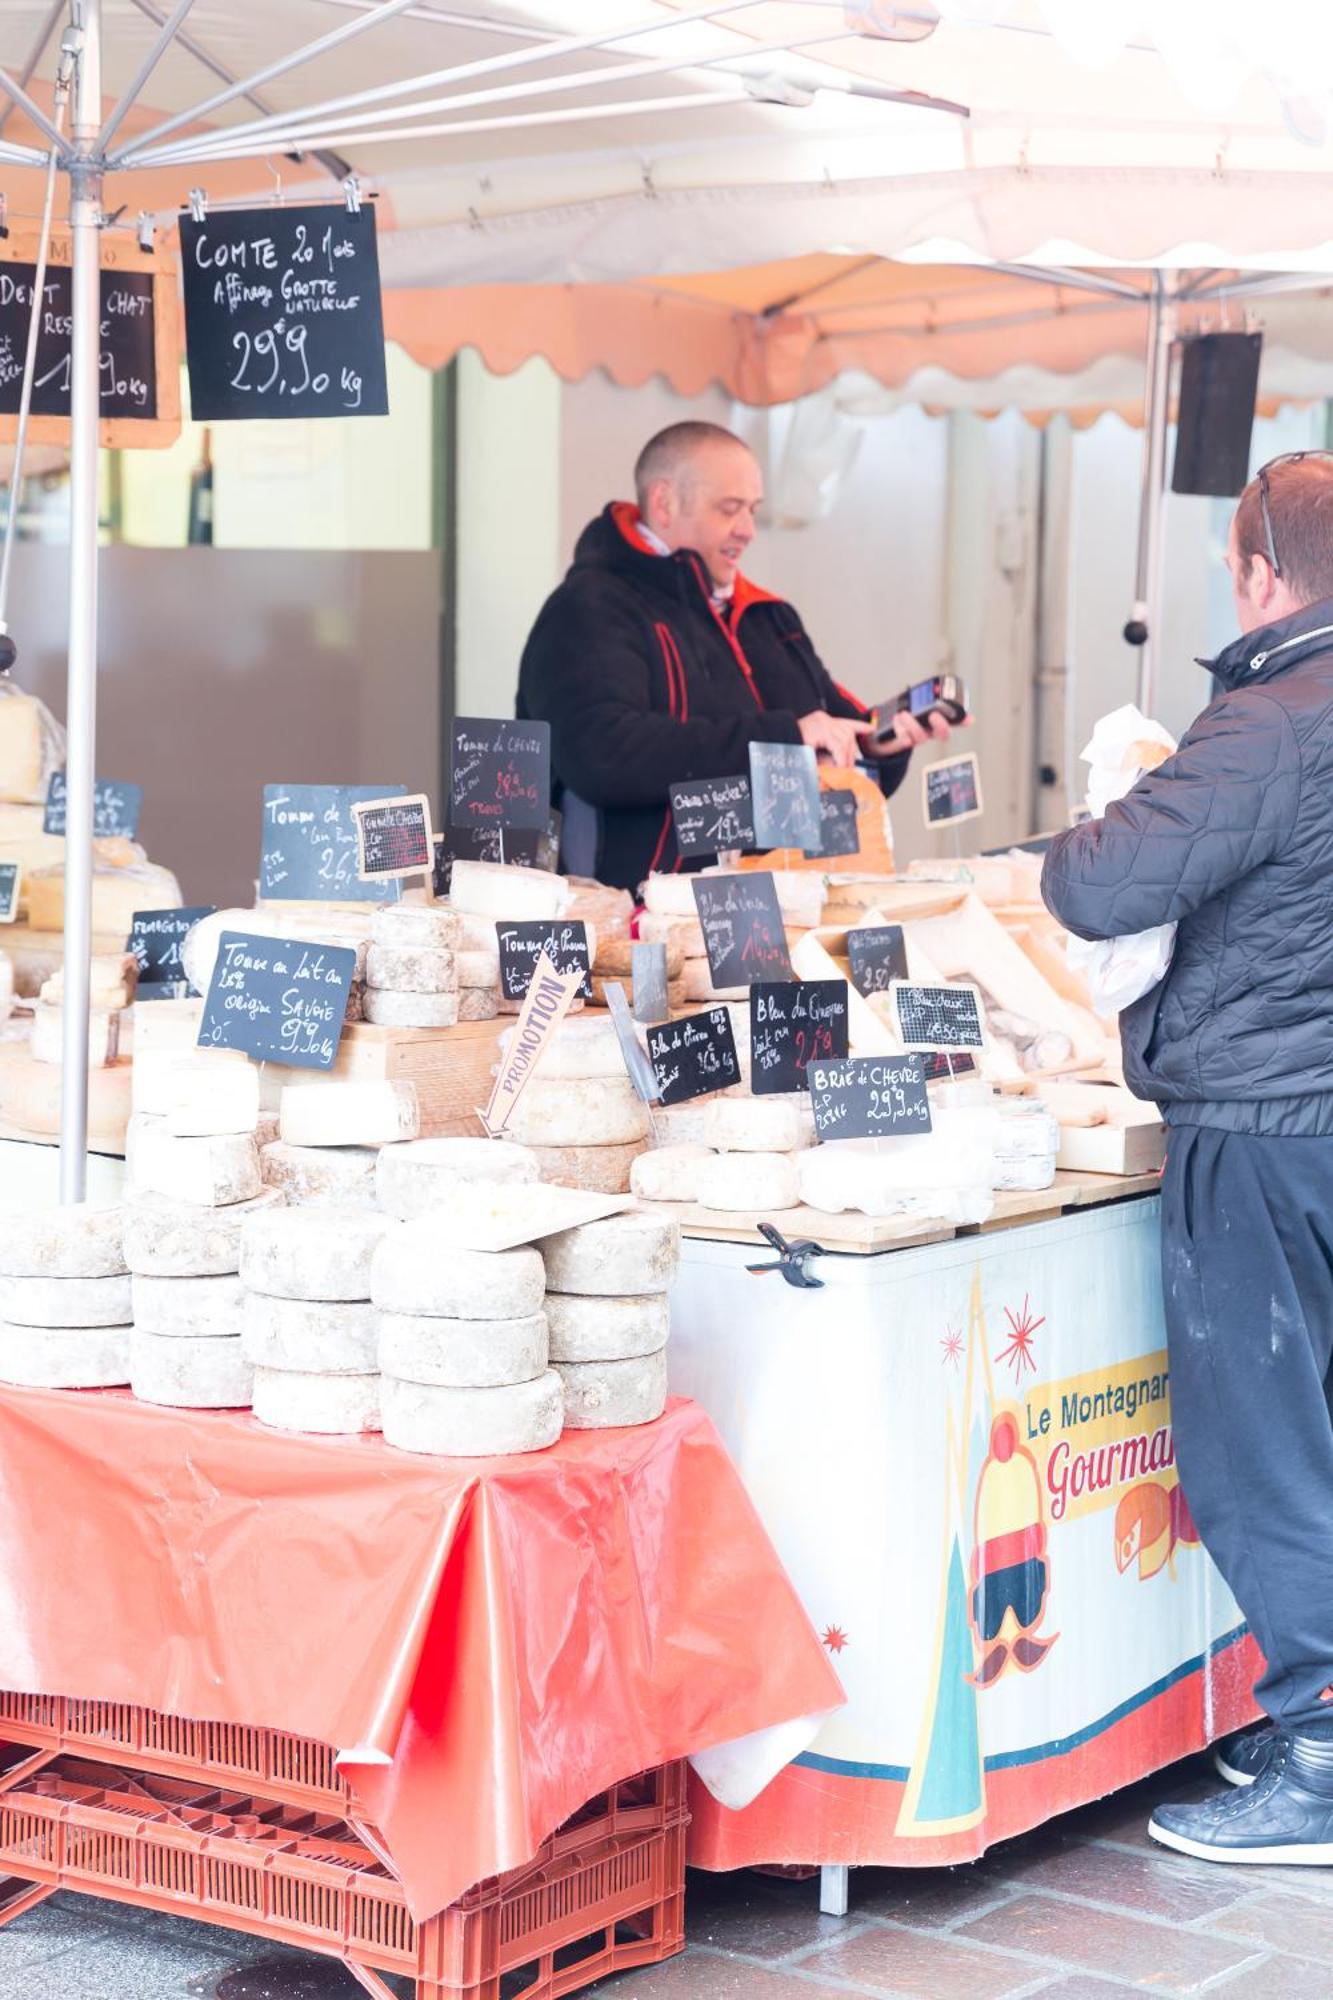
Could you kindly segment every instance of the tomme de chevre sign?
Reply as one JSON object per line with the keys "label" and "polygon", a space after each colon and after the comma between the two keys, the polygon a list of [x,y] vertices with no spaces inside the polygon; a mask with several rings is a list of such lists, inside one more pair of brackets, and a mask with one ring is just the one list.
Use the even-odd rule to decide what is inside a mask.
{"label": "tomme de chevre sign", "polygon": [[664,1105],[671,1105],[739,1083],[740,1070],[730,1018],[725,1007],[719,1007],[647,1029],[648,1050]]}
{"label": "tomme de chevre sign", "polygon": [[928,824],[957,823],[977,817],[983,809],[978,760],[974,752],[964,756],[925,767],[922,777],[925,817]]}
{"label": "tomme de chevre sign", "polygon": [[223,932],[205,1001],[197,1044],[202,1048],[238,1048],[257,1060],[323,1069],[330,1068],[335,1060],[357,956],[350,948],[234,932]]}
{"label": "tomme de chevre sign", "polygon": [[821,1141],[857,1138],[876,1138],[928,1134],[933,1127],[920,1055],[862,1057],[811,1064],[808,1074],[816,1132]]}
{"label": "tomme de chevre sign", "polygon": [[501,992],[506,1000],[522,999],[527,993],[543,956],[561,975],[578,974],[579,984],[575,991],[585,999],[591,997],[590,966],[591,962],[586,925],[582,921],[532,920],[497,923]]}
{"label": "tomme de chevre sign", "polygon": [[898,925],[853,928],[847,932],[846,943],[852,983],[863,997],[889,991],[893,982],[907,980],[908,967],[903,929]]}
{"label": "tomme de chevre sign", "polygon": [[355,804],[352,808],[358,843],[358,876],[363,882],[433,872],[434,850],[429,801],[424,793]]}
{"label": "tomme de chevre sign", "polygon": [[196,423],[248,419],[378,416],[388,412],[375,214],[370,204],[353,213],[343,203],[210,212],[202,221],[185,214],[179,221],[192,415]]}
{"label": "tomme de chevre sign", "polygon": [[[547,828],[550,812],[550,726],[547,722],[461,717],[454,720],[450,793],[448,817],[451,827],[487,825],[540,832]],[[502,859],[511,859],[506,846]]]}
{"label": "tomme de chevre sign", "polygon": [[976,987],[961,985],[935,986],[904,983],[894,983],[891,993],[901,1039],[908,1049],[919,1050],[984,1049],[985,1039],[980,998]]}
{"label": "tomme de chevre sign", "polygon": [[815,753],[809,746],[774,743],[752,743],[749,750],[756,845],[766,849],[792,847],[818,854],[822,851],[820,794]]}
{"label": "tomme de chevre sign", "polygon": [[750,987],[751,1087],[755,1095],[800,1091],[807,1087],[809,1063],[846,1057],[848,1050],[848,989],[845,980],[760,983]]}
{"label": "tomme de chevre sign", "polygon": [[364,882],[358,876],[358,835],[352,809],[356,803],[373,803],[402,795],[402,786],[266,785],[263,794],[259,894],[266,900],[386,901],[399,899],[398,879],[389,877]]}
{"label": "tomme de chevre sign", "polygon": [[[144,795],[142,787],[136,784],[97,779],[94,784],[93,832],[95,838],[121,836],[132,840],[137,834]],[[43,823],[43,832],[63,836],[67,830],[67,788],[65,771],[59,770],[52,773],[48,786]]]}
{"label": "tomme de chevre sign", "polygon": [[756,844],[751,788],[748,776],[736,776],[676,782],[668,786],[677,848],[683,857],[690,858],[732,850],[752,849]]}
{"label": "tomme de chevre sign", "polygon": [[485,1111],[479,1114],[489,1134],[496,1135],[504,1130],[520,1097],[561,1025],[577,992],[580,981],[578,972],[561,973],[543,953],[538,959],[527,996],[498,1069],[492,1093]]}
{"label": "tomme de chevre sign", "polygon": [[719,989],[747,985],[759,980],[785,980],[791,978],[791,965],[775,886],[771,873],[733,873],[693,877],[692,886],[713,983]]}
{"label": "tomme de chevre sign", "polygon": [[195,990],[188,986],[181,955],[184,938],[193,925],[213,913],[214,906],[184,906],[133,913],[128,948],[136,958],[139,971],[138,999],[185,997]]}

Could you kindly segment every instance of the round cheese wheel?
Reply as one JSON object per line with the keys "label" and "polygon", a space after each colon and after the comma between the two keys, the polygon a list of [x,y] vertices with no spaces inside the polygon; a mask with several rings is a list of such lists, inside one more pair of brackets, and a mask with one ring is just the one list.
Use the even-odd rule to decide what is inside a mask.
{"label": "round cheese wheel", "polygon": [[381,1379],[382,1424],[386,1441],[402,1449],[434,1455],[465,1457],[508,1455],[545,1449],[557,1441],[563,1425],[563,1393],[559,1375],[549,1369],[534,1380],[505,1386],[459,1388],[405,1381],[384,1374]]}
{"label": "round cheese wheel", "polygon": [[667,1401],[667,1356],[664,1349],[638,1358],[552,1364],[563,1384],[565,1395],[565,1424],[572,1429],[592,1429],[646,1424],[660,1417]]}
{"label": "round cheese wheel", "polygon": [[586,1223],[545,1238],[541,1245],[548,1288],[554,1292],[614,1297],[665,1292],[676,1274],[680,1251],[680,1229],[674,1220],[646,1211],[630,1211]]}
{"label": "round cheese wheel", "polygon": [[245,1217],[252,1212],[284,1205],[287,1197],[281,1188],[265,1188],[251,1200],[221,1208],[199,1207],[172,1201],[166,1197],[133,1190],[126,1195],[123,1242],[125,1261],[133,1273],[155,1277],[215,1276],[238,1272],[241,1229]]}
{"label": "round cheese wheel", "polygon": [[251,1134],[179,1138],[157,1129],[141,1132],[136,1145],[135,1185],[149,1191],[201,1206],[222,1206],[252,1199],[263,1187],[257,1147]]}
{"label": "round cheese wheel", "polygon": [[427,1215],[391,1228],[375,1252],[371,1276],[371,1295],[376,1305],[386,1311],[475,1320],[527,1317],[540,1310],[546,1284],[541,1255],[529,1246],[496,1252],[453,1247],[442,1249],[434,1217]]}
{"label": "round cheese wheel", "polygon": [[392,1225],[388,1217],[366,1209],[331,1205],[279,1209],[250,1215],[242,1227],[240,1275],[250,1289],[280,1297],[320,1300],[364,1300],[370,1297],[371,1260],[377,1244]]}
{"label": "round cheese wheel", "polygon": [[[614,1025],[608,1018],[589,1015],[562,1023],[540,1058],[540,1078],[545,1081],[582,1081],[590,1079],[623,1079],[626,1074],[624,1059]],[[507,1028],[500,1036],[500,1048],[507,1054],[516,1030]]]}
{"label": "round cheese wheel", "polygon": [[[692,874],[651,874],[641,886],[641,898],[645,911],[654,915],[697,920],[697,907],[694,895]],[[643,924],[640,918],[640,931],[642,935]]]}
{"label": "round cheese wheel", "polygon": [[423,994],[444,994],[455,992],[459,982],[454,950],[427,946],[393,946],[377,942],[371,944],[367,953],[366,984],[369,989],[385,989]]}
{"label": "round cheese wheel", "polygon": [[714,1004],[727,1001],[737,1001],[746,998],[748,990],[745,986],[723,988],[714,986],[708,960],[704,959],[687,959],[681,979],[681,988],[686,1002]]}
{"label": "round cheese wheel", "polygon": [[130,1332],[124,1328],[62,1329],[54,1330],[0,1324],[0,1381],[21,1386],[68,1389],[119,1386],[130,1381]]}
{"label": "round cheese wheel", "polygon": [[174,1277],[135,1275],[132,1281],[134,1324],[143,1331],[166,1337],[202,1336],[223,1337],[240,1335],[245,1288],[239,1275],[226,1275]]}
{"label": "round cheese wheel", "polygon": [[94,1328],[127,1326],[133,1321],[131,1279],[127,1273],[120,1275],[87,1278],[15,1277],[0,1281],[0,1318],[18,1325],[52,1328]]}
{"label": "round cheese wheel", "polygon": [[459,1002],[457,990],[442,992],[414,992],[368,987],[364,997],[365,1018],[368,1023],[389,1027],[414,1028],[437,1028],[455,1026],[459,1017]]}
{"label": "round cheese wheel", "polygon": [[416,1139],[421,1125],[416,1087],[411,1081],[336,1078],[317,1082],[284,1086],[280,1102],[280,1131],[283,1142],[303,1146],[374,1146]]}
{"label": "round cheese wheel", "polygon": [[265,1184],[281,1193],[291,1205],[372,1205],[375,1199],[376,1171],[381,1149],[367,1146],[307,1147],[275,1141],[262,1148],[261,1168]]}
{"label": "round cheese wheel", "polygon": [[699,1163],[697,1182],[697,1200],[700,1205],[728,1212],[752,1212],[758,1214],[799,1206],[800,1199],[798,1172],[794,1161],[784,1153],[715,1154],[711,1160]]}
{"label": "round cheese wheel", "polygon": [[259,1367],[326,1375],[361,1375],[377,1372],[377,1322],[374,1308],[368,1302],[292,1300],[250,1291],[245,1296],[242,1314],[242,1340],[247,1357]]}
{"label": "round cheese wheel", "polygon": [[452,913],[458,925],[457,950],[462,951],[480,951],[495,959],[498,967],[498,937],[496,919],[472,914],[454,909]]}
{"label": "round cheese wheel", "polygon": [[130,1335],[130,1384],[137,1399],[160,1405],[190,1408],[244,1408],[250,1406],[253,1389],[253,1369],[238,1338],[186,1337],[163,1337],[134,1328]]}
{"label": "round cheese wheel", "polygon": [[471,915],[512,921],[553,919],[561,915],[570,899],[567,880],[546,870],[459,859],[453,863],[450,878],[450,904],[455,910]]}
{"label": "round cheese wheel", "polygon": [[785,1153],[796,1149],[801,1138],[801,1127],[794,1099],[781,1094],[756,1097],[719,1098],[708,1105],[704,1126],[705,1143],[719,1151],[767,1153]]}
{"label": "round cheese wheel", "polygon": [[539,1311],[520,1318],[497,1320],[461,1320],[386,1312],[378,1315],[379,1335],[378,1364],[383,1372],[399,1380],[459,1387],[499,1386],[533,1380],[548,1367],[548,1334],[545,1314]]}
{"label": "round cheese wheel", "polygon": [[548,1147],[540,1146],[532,1149],[539,1166],[542,1179],[561,1186],[579,1189],[588,1193],[621,1194],[629,1191],[633,1165],[647,1144],[646,1139],[619,1146]]}
{"label": "round cheese wheel", "polygon": [[[706,959],[706,947],[703,931],[695,913],[691,891],[691,908],[687,915],[673,916],[645,910],[640,917],[638,928],[640,941],[667,945],[669,961],[669,978],[679,978],[686,962],[691,959]],[[676,973],[670,972],[670,962],[673,952],[678,960]]]}
{"label": "round cheese wheel", "polygon": [[[632,979],[634,940],[628,939],[605,938],[600,941],[593,973],[605,979],[627,981]],[[666,945],[666,965],[668,981],[678,979],[683,969],[685,953],[680,938],[654,939],[640,937],[638,943],[661,942]],[[702,952],[702,930],[699,931],[700,947]]]}
{"label": "round cheese wheel", "polygon": [[460,1023],[486,1021],[497,1018],[499,1011],[499,994],[496,985],[461,987],[458,996],[458,1019]]}
{"label": "round cheese wheel", "polygon": [[253,1411],[257,1421],[282,1430],[326,1434],[337,1434],[379,1430],[379,1374],[373,1373],[355,1374],[293,1371],[259,1366],[254,1367]]}
{"label": "round cheese wheel", "polygon": [[622,1145],[647,1138],[650,1128],[648,1112],[626,1075],[575,1082],[544,1079],[539,1073],[526,1087],[515,1104],[506,1127],[507,1136],[521,1144],[550,1147]]}
{"label": "round cheese wheel", "polygon": [[375,1195],[381,1210],[404,1221],[449,1204],[459,1187],[474,1182],[533,1183],[539,1179],[539,1164],[531,1152],[510,1143],[479,1138],[450,1137],[421,1140],[385,1148],[380,1154],[375,1180]]}
{"label": "round cheese wheel", "polygon": [[82,1203],[47,1209],[0,1214],[0,1277],[35,1276],[62,1278],[117,1276],[127,1269],[123,1253],[124,1210],[120,1207]]}
{"label": "round cheese wheel", "polygon": [[458,952],[456,959],[459,988],[480,988],[498,986],[500,975],[499,956],[494,949],[466,949]]}
{"label": "round cheese wheel", "polygon": [[669,1145],[645,1151],[636,1158],[631,1169],[630,1190],[637,1198],[648,1201],[689,1202],[697,1201],[698,1163],[713,1158],[712,1149],[702,1144],[685,1143]]}
{"label": "round cheese wheel", "polygon": [[595,1297],[548,1292],[545,1307],[549,1330],[550,1361],[556,1363],[627,1359],[655,1353],[666,1345],[669,1332],[669,1306],[665,1292],[643,1296]]}
{"label": "round cheese wheel", "polygon": [[454,949],[460,940],[461,925],[458,915],[448,908],[400,902],[377,905],[371,917],[370,932],[372,944],[394,947],[422,947],[438,949]]}

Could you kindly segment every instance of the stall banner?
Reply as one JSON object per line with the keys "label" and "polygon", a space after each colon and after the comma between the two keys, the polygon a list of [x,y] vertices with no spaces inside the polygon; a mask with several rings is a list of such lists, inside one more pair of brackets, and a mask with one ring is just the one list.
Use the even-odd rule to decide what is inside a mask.
{"label": "stall banner", "polygon": [[974,1858],[991,1845],[1181,1757],[1250,1717],[1254,1651],[1231,1595],[1203,1551],[1176,1476],[1158,1262],[1158,1202],[1146,1200],[979,1237],[873,1257],[823,1259],[821,1291],[769,1290],[745,1272],[754,1247],[689,1241],[672,1299],[671,1384],[713,1415],[850,1696],[847,1705],[750,1809],[730,1815],[698,1796],[691,1858],[710,1868],[781,1862],[936,1865]]}

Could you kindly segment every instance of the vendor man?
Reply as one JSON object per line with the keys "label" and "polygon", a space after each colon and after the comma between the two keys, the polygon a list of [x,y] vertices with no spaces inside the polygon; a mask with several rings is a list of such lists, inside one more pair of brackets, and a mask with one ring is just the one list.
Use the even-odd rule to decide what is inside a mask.
{"label": "vendor man", "polygon": [[1158,1807],[1147,1829],[1157,1841],[1193,1857],[1220,1862],[1333,1864],[1333,456],[1317,451],[1273,460],[1244,491],[1231,526],[1227,556],[1241,636],[1207,665],[1219,692],[1182,738],[1177,752],[1098,819],[1058,836],[1046,860],[1041,888],[1052,911],[1075,934],[1095,941],[1178,924],[1167,975],[1120,1017],[1127,1083],[1163,1107],[1170,1133],[1162,1199],[1162,1260],[1174,1438],[1182,1489],[1205,1545],[1232,1589],[1265,1660],[1255,1692],[1271,1723],[1223,1746],[1217,1763],[1235,1791],[1201,1803]]}
{"label": "vendor man", "polygon": [[[875,747],[866,707],[832,681],[792,605],[748,582],[738,567],[753,537],[763,496],[761,468],[736,435],[711,423],[685,422],[660,431],[644,448],[635,467],[636,505],[614,501],[582,532],[571,569],[541,611],[523,653],[516,713],[551,723],[553,773],[562,791],[568,866],[581,825],[581,871],[633,891],[648,874],[679,865],[667,792],[673,781],[748,773],[751,742],[806,743],[836,768],[873,760],[887,796],[900,784],[912,748],[929,733],[909,715],[898,718],[893,739]],[[929,734],[947,738],[947,724],[933,716]]]}

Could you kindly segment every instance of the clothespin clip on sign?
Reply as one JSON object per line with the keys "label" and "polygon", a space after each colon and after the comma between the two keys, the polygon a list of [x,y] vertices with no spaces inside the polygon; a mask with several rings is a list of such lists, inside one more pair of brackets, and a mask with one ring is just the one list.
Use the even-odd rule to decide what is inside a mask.
{"label": "clothespin clip on sign", "polygon": [[746,1265],[747,1272],[754,1275],[764,1275],[777,1270],[788,1285],[798,1289],[823,1289],[824,1281],[813,1276],[808,1269],[809,1258],[826,1254],[822,1246],[810,1240],[789,1243],[771,1223],[759,1222],[756,1226],[761,1234],[778,1253],[777,1262]]}
{"label": "clothespin clip on sign", "polygon": [[139,211],[137,225],[137,239],[140,250],[150,254],[154,246],[154,227],[151,215],[146,211]]}
{"label": "clothespin clip on sign", "polygon": [[7,197],[4,193],[0,193],[0,239],[7,238],[9,233],[7,221]]}
{"label": "clothespin clip on sign", "polygon": [[348,212],[353,215],[357,215],[361,212],[362,199],[359,177],[353,172],[348,174],[342,183]]}
{"label": "clothespin clip on sign", "polygon": [[189,190],[188,199],[188,206],[192,220],[198,224],[202,224],[206,220],[207,210],[207,198],[205,190],[201,188]]}

